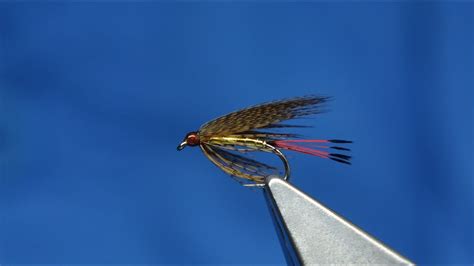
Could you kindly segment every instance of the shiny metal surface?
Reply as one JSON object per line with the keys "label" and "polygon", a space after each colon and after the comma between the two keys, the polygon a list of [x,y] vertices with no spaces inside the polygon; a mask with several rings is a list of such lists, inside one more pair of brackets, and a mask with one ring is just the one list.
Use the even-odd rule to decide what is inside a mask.
{"label": "shiny metal surface", "polygon": [[395,252],[334,212],[321,204],[287,182],[277,177],[271,177],[266,180],[264,192],[288,264],[293,265],[324,264],[330,263],[343,264],[405,264],[409,265],[413,263]]}

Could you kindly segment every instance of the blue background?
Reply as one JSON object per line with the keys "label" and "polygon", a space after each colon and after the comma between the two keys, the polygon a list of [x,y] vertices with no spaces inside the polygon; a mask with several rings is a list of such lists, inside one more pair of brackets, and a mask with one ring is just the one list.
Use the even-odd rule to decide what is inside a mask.
{"label": "blue background", "polygon": [[209,162],[198,149],[175,150],[187,131],[196,130],[202,123],[233,110],[269,100],[317,93],[334,96],[329,112],[309,121],[316,127],[299,132],[311,137],[352,139],[354,160],[351,167],[305,155],[290,153],[294,184],[417,263],[472,263],[474,259],[473,111],[474,61],[474,5],[470,3],[285,3],[98,3],[50,4],[5,2],[0,5],[0,151],[1,173],[0,195],[1,213],[0,262],[18,263],[285,263],[284,259],[261,191],[242,188]]}

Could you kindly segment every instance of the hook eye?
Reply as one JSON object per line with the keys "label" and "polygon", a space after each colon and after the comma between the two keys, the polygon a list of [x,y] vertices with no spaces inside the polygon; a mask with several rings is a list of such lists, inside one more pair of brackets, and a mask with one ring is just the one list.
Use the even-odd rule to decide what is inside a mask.
{"label": "hook eye", "polygon": [[184,140],[177,148],[178,151],[182,150],[183,149],[184,149],[187,144],[186,140],[185,142]]}

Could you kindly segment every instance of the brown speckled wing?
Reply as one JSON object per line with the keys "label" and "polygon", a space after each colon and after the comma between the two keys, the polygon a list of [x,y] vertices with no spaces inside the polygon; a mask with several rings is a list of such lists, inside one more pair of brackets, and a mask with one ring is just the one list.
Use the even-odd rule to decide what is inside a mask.
{"label": "brown speckled wing", "polygon": [[321,104],[328,101],[330,97],[314,96],[307,96],[303,97],[293,98],[266,103],[254,106],[227,114],[209,122],[200,127],[199,134],[202,136],[224,136],[261,128],[272,127],[283,121],[319,113],[321,112]]}

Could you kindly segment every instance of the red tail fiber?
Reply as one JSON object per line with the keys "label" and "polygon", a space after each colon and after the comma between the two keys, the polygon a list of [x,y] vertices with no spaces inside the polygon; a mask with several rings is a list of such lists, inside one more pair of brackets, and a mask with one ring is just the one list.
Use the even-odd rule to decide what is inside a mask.
{"label": "red tail fiber", "polygon": [[[277,140],[272,143],[278,148],[280,148],[294,151],[316,156],[327,159],[330,159],[341,163],[350,164],[349,160],[351,159],[351,156],[335,153],[330,153],[319,149],[332,149],[339,150],[350,151],[350,149],[341,147],[334,146],[328,147],[330,146],[316,146],[316,148],[312,148],[303,146],[304,145],[311,145],[311,143],[352,143],[351,141],[339,140]],[[304,144],[297,144],[302,143]]]}
{"label": "red tail fiber", "polygon": [[[315,149],[313,149],[295,144],[290,144],[296,142],[293,140],[279,140],[274,142],[275,146],[281,148],[295,151],[312,155],[317,156],[323,158],[328,158],[328,152],[322,151]],[[302,141],[305,142],[309,142],[307,141]]]}
{"label": "red tail fiber", "polygon": [[329,140],[324,140],[308,139],[295,139],[293,140],[284,140],[284,142],[289,143],[325,143],[332,142]]}

